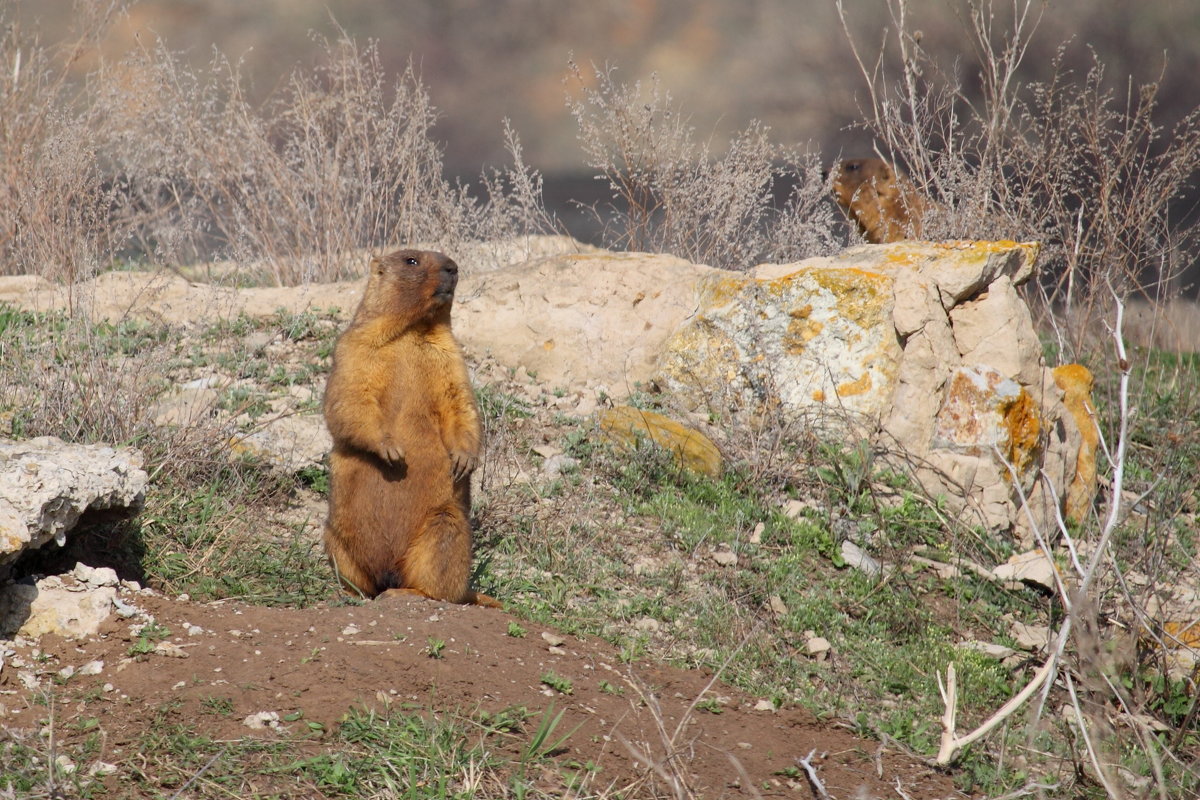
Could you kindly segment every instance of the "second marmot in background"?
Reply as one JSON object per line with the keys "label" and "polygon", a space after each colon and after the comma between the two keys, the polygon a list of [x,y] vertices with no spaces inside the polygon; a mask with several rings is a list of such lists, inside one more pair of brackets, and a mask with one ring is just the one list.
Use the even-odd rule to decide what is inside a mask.
{"label": "second marmot in background", "polygon": [[856,158],[841,161],[834,170],[833,191],[837,202],[854,220],[867,241],[873,243],[893,242],[922,236],[922,220],[930,204],[911,182],[892,165],[879,158]]}

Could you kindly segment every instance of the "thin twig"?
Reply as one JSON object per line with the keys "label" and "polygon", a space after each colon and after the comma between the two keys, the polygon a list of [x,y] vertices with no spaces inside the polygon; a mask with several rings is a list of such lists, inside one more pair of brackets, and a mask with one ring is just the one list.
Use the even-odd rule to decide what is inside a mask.
{"label": "thin twig", "polygon": [[[816,752],[813,748],[806,757],[796,759],[797,764],[804,770],[809,781],[811,787],[819,800],[832,800],[831,796],[826,789],[811,761]],[[820,755],[823,758],[825,754]]]}

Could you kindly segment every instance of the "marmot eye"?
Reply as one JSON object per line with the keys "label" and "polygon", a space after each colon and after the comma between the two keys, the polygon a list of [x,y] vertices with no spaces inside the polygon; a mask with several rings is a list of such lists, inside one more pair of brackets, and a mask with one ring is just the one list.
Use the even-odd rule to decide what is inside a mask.
{"label": "marmot eye", "polygon": [[411,266],[418,266],[418,259],[414,257],[407,257],[403,260],[405,264]]}

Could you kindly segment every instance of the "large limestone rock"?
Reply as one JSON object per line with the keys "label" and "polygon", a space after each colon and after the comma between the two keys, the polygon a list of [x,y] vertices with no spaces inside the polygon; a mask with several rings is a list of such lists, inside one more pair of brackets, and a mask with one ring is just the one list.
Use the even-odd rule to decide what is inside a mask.
{"label": "large limestone rock", "polygon": [[7,574],[8,565],[27,549],[36,548],[52,540],[62,546],[70,531],[86,512],[124,513],[140,508],[148,478],[142,467],[142,455],[133,450],[94,445],[72,445],[50,436],[20,442],[0,440],[0,580]]}
{"label": "large limestone rock", "polygon": [[[347,319],[360,302],[364,280],[309,284],[292,287],[238,288],[220,285],[226,276],[270,275],[269,269],[261,264],[219,263],[186,269],[185,275],[166,271],[146,272],[134,271],[102,273],[91,280],[72,285],[58,285],[37,276],[0,277],[0,302],[29,311],[68,311],[87,314],[94,319],[116,320],[129,318],[173,324],[197,323],[233,319],[243,314],[252,317],[271,317],[281,310],[297,313],[313,309],[340,309]],[[553,255],[598,252],[566,236],[525,236],[491,242],[466,243],[452,254],[467,276],[480,276],[491,271]],[[346,262],[360,264],[365,279],[369,251],[347,254]]]}
{"label": "large limestone rock", "polygon": [[671,336],[655,376],[659,386],[693,410],[707,408],[759,417],[781,409],[787,418],[813,408],[876,418],[888,404],[902,350],[891,323],[893,309],[892,282],[886,275],[843,266],[822,258],[781,274],[775,267],[759,269],[754,275],[727,273],[704,281],[698,308]]}
{"label": "large limestone rock", "polygon": [[462,280],[459,287],[453,325],[456,335],[471,352],[492,354],[501,364],[514,368],[523,366],[544,386],[554,388],[593,381],[607,385],[614,397],[625,397],[651,378],[667,341],[697,307],[698,299],[706,284],[729,273],[664,255],[629,253],[557,255]]}
{"label": "large limestone rock", "polygon": [[696,312],[671,337],[654,380],[691,410],[727,411],[751,421],[768,417],[826,428],[875,441],[930,491],[947,496],[952,510],[990,528],[1017,528],[1025,539],[1031,519],[1021,511],[1023,496],[1029,502],[1035,524],[1052,531],[1057,500],[1073,485],[1071,514],[1088,506],[1095,486],[1076,476],[1086,420],[1064,406],[1064,391],[1045,364],[1029,311],[1015,289],[1033,275],[1038,245],[1012,242],[901,243],[854,247],[834,256],[784,265],[763,265],[747,276],[727,275],[705,282]]}

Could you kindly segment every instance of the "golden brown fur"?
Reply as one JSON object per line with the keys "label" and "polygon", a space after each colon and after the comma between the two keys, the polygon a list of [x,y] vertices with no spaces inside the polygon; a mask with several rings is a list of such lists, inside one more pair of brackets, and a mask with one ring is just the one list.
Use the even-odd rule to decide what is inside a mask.
{"label": "golden brown fur", "polygon": [[326,550],[345,588],[369,597],[393,590],[454,602],[498,606],[494,599],[470,590],[471,531],[469,523],[470,473],[477,466],[481,450],[481,427],[465,363],[450,326],[450,310],[457,279],[457,264],[440,253],[403,249],[371,260],[367,289],[351,323],[337,341],[324,401],[325,419],[334,443],[330,458],[331,489],[329,514],[324,537]]}
{"label": "golden brown fur", "polygon": [[909,180],[893,166],[880,158],[858,158],[844,160],[838,164],[833,183],[833,189],[837,202],[854,219],[867,241],[874,243],[894,242],[909,238],[919,238],[922,234],[922,219],[927,209],[927,202]]}

